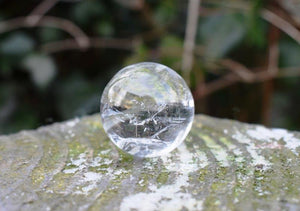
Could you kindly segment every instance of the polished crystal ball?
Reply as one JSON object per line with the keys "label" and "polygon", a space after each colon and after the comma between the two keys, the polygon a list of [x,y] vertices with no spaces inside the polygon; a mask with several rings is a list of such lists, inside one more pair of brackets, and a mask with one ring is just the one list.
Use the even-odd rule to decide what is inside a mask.
{"label": "polished crystal ball", "polygon": [[119,71],[106,86],[101,99],[101,117],[104,129],[111,140],[114,144],[124,151],[138,157],[153,157],[165,154],[176,148],[185,138],[190,130],[194,116],[194,103],[192,95],[187,85],[180,75],[168,67],[157,63],[146,62],[144,63],[139,63],[128,66]]}

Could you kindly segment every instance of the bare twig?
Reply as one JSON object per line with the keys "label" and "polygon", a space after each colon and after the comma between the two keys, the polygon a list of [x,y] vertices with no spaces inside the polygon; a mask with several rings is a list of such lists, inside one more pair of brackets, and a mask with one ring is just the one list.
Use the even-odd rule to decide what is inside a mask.
{"label": "bare twig", "polygon": [[190,72],[192,68],[193,62],[193,53],[195,45],[195,39],[197,27],[199,12],[200,0],[189,0],[188,6],[186,30],[184,45],[183,57],[182,66],[183,75],[189,85],[190,76]]}
{"label": "bare twig", "polygon": [[255,73],[252,81],[245,81],[245,80],[234,73],[229,73],[222,77],[211,82],[204,84],[206,83],[199,84],[196,88],[194,92],[194,96],[195,100],[197,100],[209,95],[215,92],[225,88],[239,82],[248,83],[257,83],[272,80],[276,78],[296,77],[300,77],[300,69],[299,67],[295,67],[293,68],[288,68],[280,69],[278,70],[278,74],[273,74],[268,71],[268,69],[260,72]]}
{"label": "bare twig", "polygon": [[141,10],[139,9],[143,8],[144,4],[145,4],[144,0],[114,0],[123,6],[128,8],[130,9],[137,10]]}
{"label": "bare twig", "polygon": [[23,27],[28,28],[40,26],[45,27],[50,27],[57,28],[66,32],[73,36],[76,41],[81,48],[87,48],[89,45],[89,39],[85,33],[77,26],[72,22],[66,19],[49,16],[45,16],[41,18],[39,22],[38,22],[34,25],[28,23],[28,16],[26,17],[20,17],[13,19],[0,22],[0,34],[6,32],[14,30]]}
{"label": "bare twig", "polygon": [[[280,36],[280,32],[279,30],[276,26],[272,25],[269,29],[268,36],[268,55],[266,55],[267,59],[265,60],[267,61],[266,66],[266,73],[271,76],[278,74],[278,65],[279,53],[278,44]],[[261,89],[262,87],[261,110],[261,119],[262,121],[265,125],[269,125],[271,118],[272,101],[272,97],[274,90],[274,82],[272,79],[264,82],[262,84]]]}
{"label": "bare twig", "polygon": [[[263,82],[272,80],[276,78],[287,77],[295,77],[300,76],[300,67],[292,68],[278,69],[278,56],[279,58],[278,42],[274,42],[269,47],[269,61],[267,67],[260,71],[256,71],[250,70],[245,67],[234,61],[224,61],[220,63],[222,64],[232,71],[232,72],[214,81],[210,82],[206,84],[202,83],[197,86],[194,93],[195,99],[199,99],[204,97],[223,88],[227,87],[234,84],[238,82],[250,83]],[[260,13],[261,17],[280,30],[285,33],[296,41],[300,44],[300,31],[293,25],[284,19],[274,12],[264,9]],[[221,5],[228,8],[238,10],[248,11],[250,7],[247,3],[239,4],[223,4],[218,1],[212,0],[208,2],[217,5]],[[213,14],[216,12],[214,9]],[[210,13],[205,14],[209,15]]]}
{"label": "bare twig", "polygon": [[28,15],[27,22],[32,25],[36,25],[45,14],[53,7],[54,7],[59,0],[44,0]]}
{"label": "bare twig", "polygon": [[244,80],[245,81],[250,82],[254,80],[254,73],[248,69],[248,68],[241,64],[237,62],[230,59],[224,59],[220,61],[220,63],[236,74],[238,76]]}
{"label": "bare twig", "polygon": [[274,74],[274,75],[278,73],[278,64],[279,54],[278,43],[273,43],[275,44],[270,45],[269,50],[269,56],[268,71],[270,74]]}
{"label": "bare twig", "polygon": [[[263,19],[275,26],[282,31],[292,38],[297,42],[300,44],[300,32],[297,28],[287,21],[275,13],[267,9],[262,9],[260,14]],[[239,3],[235,1],[230,3],[231,4],[225,4],[219,1],[215,0],[210,0],[209,3],[212,4],[235,10],[249,11],[250,7],[249,3],[243,2],[239,2]]]}
{"label": "bare twig", "polygon": [[209,83],[202,83],[197,86],[194,92],[194,99],[196,100],[200,99],[217,91],[227,87],[239,81],[239,77],[234,73],[230,73],[216,80]]}
{"label": "bare twig", "polygon": [[300,25],[299,7],[299,3],[298,5],[297,2],[290,1],[286,0],[285,1],[283,0],[277,0],[276,2],[284,9],[292,20],[298,25]]}
{"label": "bare twig", "polygon": [[262,9],[261,15],[263,18],[284,32],[300,44],[300,31],[291,24],[270,10],[264,9],[263,11]]}
{"label": "bare twig", "polygon": [[[119,49],[130,50],[134,49],[135,46],[137,41],[132,39],[112,39],[93,38],[89,38],[89,44],[90,42],[89,48],[104,48]],[[40,47],[41,51],[42,51],[49,54],[68,50],[81,49],[81,48],[76,41],[77,40],[71,39],[65,39],[67,40],[58,41],[47,43]]]}

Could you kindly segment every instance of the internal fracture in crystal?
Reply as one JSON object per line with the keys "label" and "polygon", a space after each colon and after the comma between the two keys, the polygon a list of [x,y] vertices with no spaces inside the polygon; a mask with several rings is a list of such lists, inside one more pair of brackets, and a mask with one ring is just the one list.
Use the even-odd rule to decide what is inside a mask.
{"label": "internal fracture in crystal", "polygon": [[155,63],[146,62],[128,66],[119,71],[106,86],[101,99],[101,117],[104,129],[113,143],[121,149],[128,153],[138,157],[156,157],[168,153],[177,147],[186,137],[191,127],[194,116],[194,103],[192,95],[184,80],[173,70],[163,65]]}

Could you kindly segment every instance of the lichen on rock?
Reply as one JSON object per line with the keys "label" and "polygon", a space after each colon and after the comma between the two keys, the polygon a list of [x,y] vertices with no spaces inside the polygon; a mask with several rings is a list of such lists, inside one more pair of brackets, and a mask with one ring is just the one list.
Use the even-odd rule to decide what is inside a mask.
{"label": "lichen on rock", "polygon": [[282,209],[300,210],[300,133],[280,129],[269,129],[262,126],[245,124],[234,121],[217,119],[202,115],[196,116],[191,132],[183,144],[171,153],[158,158],[137,159],[120,151],[109,141],[102,128],[99,115],[95,115],[77,119],[40,128],[34,131],[25,131],[7,136],[0,136],[0,210],[196,210],[209,209],[213,210],[258,209],[265,210]]}

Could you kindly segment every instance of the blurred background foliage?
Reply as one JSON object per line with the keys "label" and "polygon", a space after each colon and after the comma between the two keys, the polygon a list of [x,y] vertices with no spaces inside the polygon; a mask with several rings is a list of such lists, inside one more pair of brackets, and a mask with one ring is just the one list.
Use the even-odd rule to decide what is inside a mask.
{"label": "blurred background foliage", "polygon": [[145,61],[152,61],[164,64],[182,74],[187,71],[189,76],[190,86],[195,98],[196,112],[224,118],[230,118],[251,123],[260,123],[269,126],[300,130],[300,5],[298,0],[272,0],[268,1],[258,0],[202,0],[199,12],[193,51],[193,61],[191,70],[182,70],[187,18],[189,14],[188,1],[176,0],[74,0],[29,0],[25,1],[13,0],[0,0],[0,134],[12,133],[24,129],[30,129],[71,118],[99,112],[99,103],[102,91],[112,76],[125,65]]}

